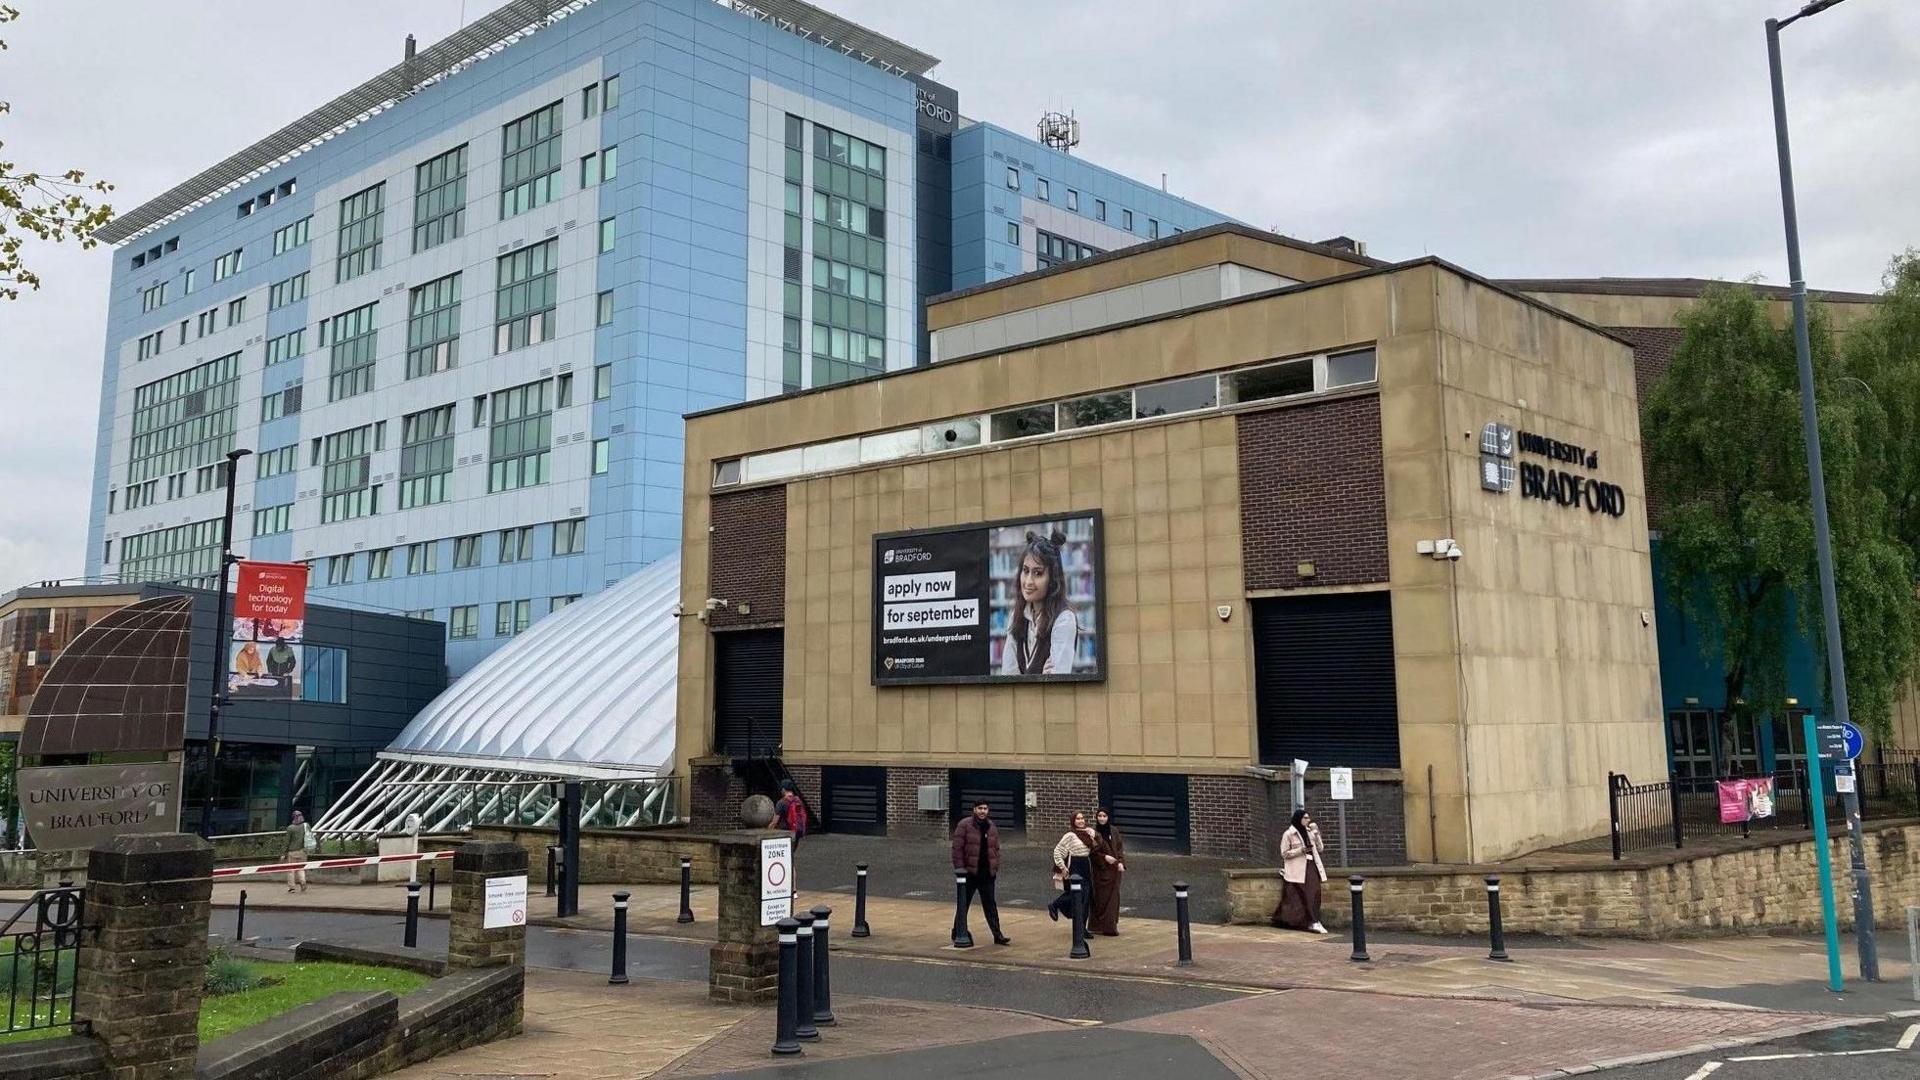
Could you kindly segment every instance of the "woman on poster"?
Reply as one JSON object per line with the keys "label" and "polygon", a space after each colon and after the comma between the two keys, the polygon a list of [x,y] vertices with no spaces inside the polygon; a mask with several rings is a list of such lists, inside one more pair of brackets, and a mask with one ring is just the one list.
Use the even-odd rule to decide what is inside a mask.
{"label": "woman on poster", "polygon": [[1061,554],[1067,536],[1056,528],[1045,535],[1029,531],[1017,574],[1018,601],[1002,653],[1000,676],[1052,674],[1068,674],[1073,670],[1079,629],[1077,618],[1066,602],[1066,583]]}

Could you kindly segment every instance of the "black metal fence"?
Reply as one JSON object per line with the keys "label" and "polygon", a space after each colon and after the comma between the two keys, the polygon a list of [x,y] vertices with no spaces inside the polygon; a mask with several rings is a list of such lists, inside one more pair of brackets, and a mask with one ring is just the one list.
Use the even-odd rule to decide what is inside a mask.
{"label": "black metal fence", "polygon": [[0,927],[0,979],[6,980],[8,995],[8,1033],[71,1025],[74,1000],[75,974],[82,945],[84,888],[63,881],[59,887],[36,891]]}
{"label": "black metal fence", "polygon": [[[1622,774],[1609,773],[1608,784],[1612,856],[1615,860],[1630,852],[1664,847],[1683,848],[1689,844],[1774,830],[1803,830],[1813,826],[1809,778],[1804,764],[1773,772],[1773,815],[1734,822],[1722,822],[1717,779],[1676,780],[1635,784]],[[1900,759],[1873,763],[1855,762],[1853,774],[1864,820],[1920,817],[1920,755],[1904,756]],[[1822,789],[1830,822],[1844,822],[1843,795],[1835,790],[1835,776],[1830,767],[1823,772]]]}

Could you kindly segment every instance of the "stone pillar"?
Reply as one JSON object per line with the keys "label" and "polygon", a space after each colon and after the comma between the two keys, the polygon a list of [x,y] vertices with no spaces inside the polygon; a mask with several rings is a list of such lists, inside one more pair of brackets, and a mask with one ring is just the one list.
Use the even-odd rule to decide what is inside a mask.
{"label": "stone pillar", "polygon": [[204,840],[184,833],[118,837],[89,854],[84,902],[85,935],[78,954],[74,1019],[87,1022],[92,1036],[104,1045],[108,1076],[118,1080],[192,1080],[199,1046],[197,1027],[206,964],[213,850]]}
{"label": "stone pillar", "polygon": [[718,835],[718,942],[710,952],[709,998],[717,1002],[774,1005],[778,994],[779,946],[775,926],[761,926],[760,877],[760,840],[787,835],[779,830],[741,830]]}
{"label": "stone pillar", "polygon": [[516,843],[496,842],[469,842],[456,849],[453,865],[449,927],[448,969],[481,968],[500,966],[525,967],[525,924],[484,928],[486,885],[489,878],[525,878],[529,872],[526,851]]}

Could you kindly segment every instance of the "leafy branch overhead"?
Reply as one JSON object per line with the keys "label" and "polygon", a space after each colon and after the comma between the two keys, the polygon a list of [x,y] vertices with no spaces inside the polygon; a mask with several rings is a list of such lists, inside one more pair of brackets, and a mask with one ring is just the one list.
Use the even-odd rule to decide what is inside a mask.
{"label": "leafy branch overhead", "polygon": [[[96,198],[112,190],[110,182],[89,179],[81,169],[52,172],[23,168],[9,158],[5,141],[0,138],[0,299],[16,300],[24,289],[38,289],[42,283],[27,261],[29,239],[50,242],[76,241],[85,249],[97,245],[94,233],[113,218],[112,206]],[[19,10],[0,4],[0,26],[19,19]],[[11,113],[11,102],[0,99],[0,116]],[[0,39],[0,52],[8,47],[4,39]]]}

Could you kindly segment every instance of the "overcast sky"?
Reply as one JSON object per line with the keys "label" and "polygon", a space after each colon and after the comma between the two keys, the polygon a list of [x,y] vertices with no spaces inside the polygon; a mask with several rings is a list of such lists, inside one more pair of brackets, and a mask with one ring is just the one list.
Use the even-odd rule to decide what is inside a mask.
{"label": "overcast sky", "polygon": [[[1762,19],[1791,12],[1795,0],[1554,0],[1398,0],[822,0],[825,7],[943,58],[934,76],[958,90],[964,114],[1026,133],[1045,109],[1074,110],[1083,125],[1083,157],[1148,181],[1166,171],[1173,191],[1242,220],[1310,240],[1347,233],[1389,260],[1434,253],[1489,276],[1704,276],[1785,281]],[[130,208],[397,61],[408,31],[426,45],[498,3],[493,0],[183,0],[8,0],[23,11],[0,58],[2,157],[42,171],[79,167],[116,182],[115,206]],[[1920,242],[1920,2],[1852,0],[1784,34],[1805,259],[1813,286],[1873,291],[1891,253]],[[46,287],[0,309],[0,361],[10,376],[0,407],[0,588],[82,571],[110,255],[40,247],[31,251]]]}

